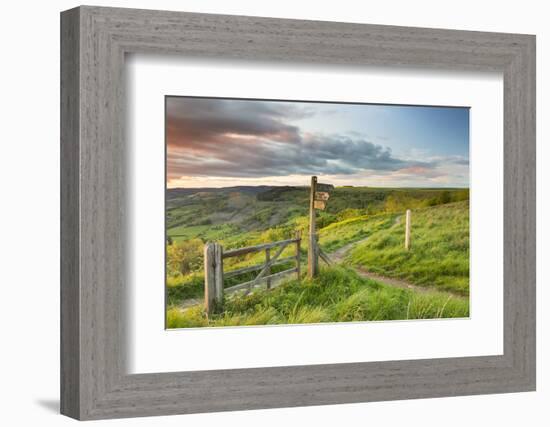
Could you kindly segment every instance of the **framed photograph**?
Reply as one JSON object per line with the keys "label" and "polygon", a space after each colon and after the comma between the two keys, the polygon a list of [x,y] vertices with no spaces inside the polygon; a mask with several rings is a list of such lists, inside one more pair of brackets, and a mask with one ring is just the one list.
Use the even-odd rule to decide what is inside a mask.
{"label": "framed photograph", "polygon": [[61,13],[61,248],[61,412],[81,420],[527,391],[535,390],[535,36],[527,35],[352,24],[83,6]]}
{"label": "framed photograph", "polygon": [[166,96],[166,234],[167,328],[323,323],[328,322],[469,318],[469,107],[368,104]]}

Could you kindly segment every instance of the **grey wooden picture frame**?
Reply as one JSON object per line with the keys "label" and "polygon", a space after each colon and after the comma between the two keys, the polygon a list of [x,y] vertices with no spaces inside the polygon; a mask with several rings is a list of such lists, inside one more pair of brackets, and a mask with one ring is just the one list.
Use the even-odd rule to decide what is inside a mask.
{"label": "grey wooden picture frame", "polygon": [[[82,6],[61,13],[61,413],[80,420],[332,404],[373,401],[527,391],[535,389],[535,36],[525,35],[371,25]],[[125,289],[127,273],[126,172],[124,60],[127,53],[175,54],[190,57],[283,61],[299,64],[331,64],[349,67],[376,65],[457,70],[486,70],[503,72],[504,90],[504,260],[503,355],[398,361],[394,361],[146,374],[127,374],[126,363]]]}

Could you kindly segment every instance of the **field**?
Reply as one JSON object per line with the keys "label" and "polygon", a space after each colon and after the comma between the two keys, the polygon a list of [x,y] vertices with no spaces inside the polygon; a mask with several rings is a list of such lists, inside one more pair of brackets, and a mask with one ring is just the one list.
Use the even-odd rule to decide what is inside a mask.
{"label": "field", "polygon": [[[202,302],[204,294],[203,247],[206,241],[219,241],[226,250],[286,239],[301,231],[306,237],[309,189],[304,187],[261,187],[212,188],[167,190],[167,327],[172,328],[208,326],[334,322],[341,321],[467,317],[469,312],[469,191],[465,189],[441,189],[338,187],[332,192],[326,211],[319,211],[317,218],[320,248],[332,258],[333,264],[322,268],[319,276],[313,280],[298,279],[289,276],[272,291],[256,290],[248,295],[238,294],[225,298],[223,312],[206,318]],[[257,253],[229,259],[223,264],[226,271],[264,262],[263,253]],[[405,209],[412,209],[412,245],[409,251],[403,249]],[[225,280],[224,287],[255,278],[254,272]],[[307,260],[307,239],[302,239],[302,262]],[[288,269],[291,264],[272,267],[272,272]],[[290,247],[281,256],[293,254]]]}

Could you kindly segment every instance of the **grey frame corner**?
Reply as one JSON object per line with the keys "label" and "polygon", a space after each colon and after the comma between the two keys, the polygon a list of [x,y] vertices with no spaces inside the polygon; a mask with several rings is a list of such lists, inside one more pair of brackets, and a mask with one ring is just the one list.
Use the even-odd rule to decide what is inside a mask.
{"label": "grey frame corner", "polygon": [[[525,35],[416,28],[95,7],[84,6],[61,13],[61,413],[80,420],[330,404],[461,395],[535,390],[535,36]],[[493,356],[301,366],[128,375],[125,369],[126,327],[124,323],[126,269],[124,95],[124,59],[126,53],[163,53],[193,56],[325,64],[411,66],[456,70],[490,70],[504,73],[504,355]]]}

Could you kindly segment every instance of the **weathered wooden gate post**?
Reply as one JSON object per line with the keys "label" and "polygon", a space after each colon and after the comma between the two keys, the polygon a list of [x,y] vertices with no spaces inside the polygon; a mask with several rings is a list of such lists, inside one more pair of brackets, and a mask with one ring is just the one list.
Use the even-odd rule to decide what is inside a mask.
{"label": "weathered wooden gate post", "polygon": [[215,303],[215,289],[216,291],[215,282],[215,248],[214,243],[208,242],[204,247],[204,289],[205,310],[207,315],[212,314],[214,309]]}
{"label": "weathered wooden gate post", "polygon": [[318,256],[316,248],[317,243],[316,240],[316,221],[315,200],[315,196],[317,184],[317,179],[316,175],[311,177],[310,200],[309,231],[308,248],[308,278],[312,278],[318,275]]}
{"label": "weathered wooden gate post", "polygon": [[[270,248],[267,248],[265,251],[265,261],[266,265],[268,265],[270,261]],[[271,287],[271,279],[268,278],[266,281],[266,288],[269,290]],[[271,274],[271,268],[269,267],[267,267],[265,275],[268,276]]]}
{"label": "weathered wooden gate post", "polygon": [[410,238],[411,218],[411,210],[407,208],[406,212],[405,231],[405,249],[408,250],[410,249]]}
{"label": "weathered wooden gate post", "polygon": [[209,242],[204,246],[204,279],[205,301],[205,308],[207,315],[211,315],[216,308],[220,310],[223,299],[223,249],[221,245],[217,243]]}

